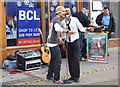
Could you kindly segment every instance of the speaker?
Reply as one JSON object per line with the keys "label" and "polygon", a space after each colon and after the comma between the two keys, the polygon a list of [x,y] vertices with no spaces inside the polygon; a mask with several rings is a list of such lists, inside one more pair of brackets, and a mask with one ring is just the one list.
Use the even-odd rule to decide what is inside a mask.
{"label": "speaker", "polygon": [[17,53],[17,68],[21,70],[28,70],[39,69],[41,65],[41,62],[40,55],[37,54],[37,53],[30,51],[24,51],[26,52],[21,52]]}

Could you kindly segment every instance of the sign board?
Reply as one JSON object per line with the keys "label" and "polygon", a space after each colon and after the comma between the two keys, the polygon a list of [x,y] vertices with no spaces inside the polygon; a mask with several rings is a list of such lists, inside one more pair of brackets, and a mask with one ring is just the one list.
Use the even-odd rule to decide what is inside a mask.
{"label": "sign board", "polygon": [[108,62],[107,55],[108,50],[107,45],[108,44],[107,39],[107,34],[105,33],[88,33],[87,36],[87,57],[88,61],[93,62],[100,62],[107,63]]}
{"label": "sign board", "polygon": [[100,1],[93,1],[93,10],[102,10],[102,2]]}
{"label": "sign board", "polygon": [[33,45],[40,44],[40,34],[38,30],[39,28],[40,30],[40,8],[18,8],[17,11],[18,9],[17,14],[18,14],[17,17],[17,22],[18,20],[17,24],[18,32],[17,31],[18,46],[29,45]]}

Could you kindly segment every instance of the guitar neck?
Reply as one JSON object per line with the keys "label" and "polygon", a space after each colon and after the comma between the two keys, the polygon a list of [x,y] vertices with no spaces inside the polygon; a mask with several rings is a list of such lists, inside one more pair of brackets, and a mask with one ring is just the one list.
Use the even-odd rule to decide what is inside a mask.
{"label": "guitar neck", "polygon": [[41,34],[43,45],[45,44],[44,37],[43,39],[43,34],[40,28],[39,30],[40,34]]}

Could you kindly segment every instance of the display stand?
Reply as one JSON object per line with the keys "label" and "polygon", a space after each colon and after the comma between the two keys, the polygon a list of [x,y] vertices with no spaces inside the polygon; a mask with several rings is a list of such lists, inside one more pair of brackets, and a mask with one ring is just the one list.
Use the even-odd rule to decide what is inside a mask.
{"label": "display stand", "polygon": [[87,36],[87,60],[90,62],[97,62],[108,63],[107,52],[108,54],[108,42],[107,33],[88,33]]}

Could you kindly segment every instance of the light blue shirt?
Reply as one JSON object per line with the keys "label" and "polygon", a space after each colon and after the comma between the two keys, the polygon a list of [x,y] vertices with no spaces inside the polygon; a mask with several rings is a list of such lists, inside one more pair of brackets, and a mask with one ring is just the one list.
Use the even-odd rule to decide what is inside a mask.
{"label": "light blue shirt", "polygon": [[102,21],[104,21],[104,24],[102,25],[109,25],[110,23],[110,15],[106,16],[103,16]]}

